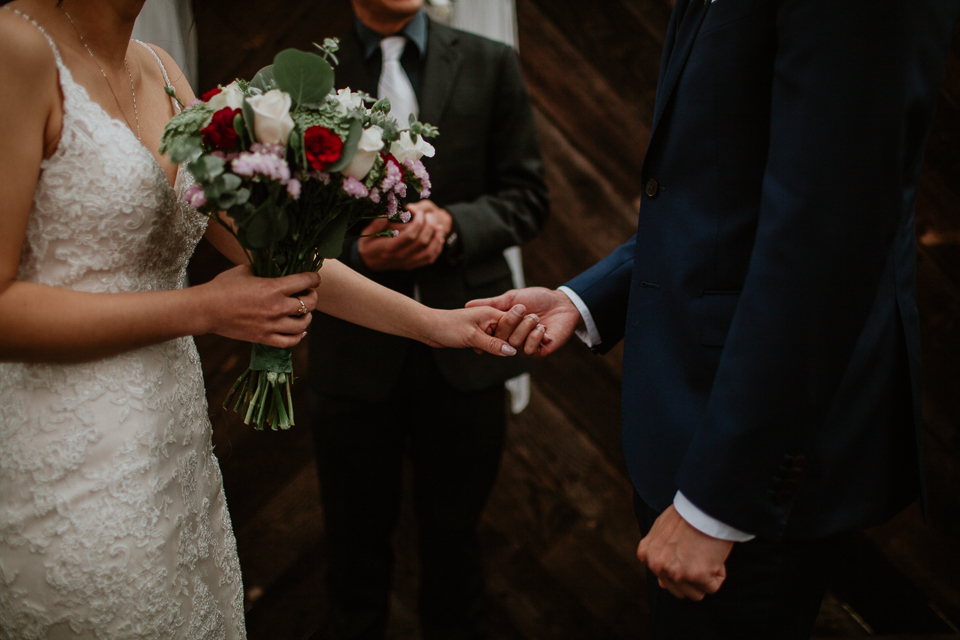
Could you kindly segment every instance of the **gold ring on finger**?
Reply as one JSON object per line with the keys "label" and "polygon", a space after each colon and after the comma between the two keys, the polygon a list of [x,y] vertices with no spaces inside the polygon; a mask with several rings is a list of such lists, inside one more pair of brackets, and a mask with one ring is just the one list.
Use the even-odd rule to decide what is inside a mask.
{"label": "gold ring on finger", "polygon": [[297,299],[300,304],[300,306],[297,312],[297,316],[302,317],[308,313],[308,309],[304,302],[298,297]]}

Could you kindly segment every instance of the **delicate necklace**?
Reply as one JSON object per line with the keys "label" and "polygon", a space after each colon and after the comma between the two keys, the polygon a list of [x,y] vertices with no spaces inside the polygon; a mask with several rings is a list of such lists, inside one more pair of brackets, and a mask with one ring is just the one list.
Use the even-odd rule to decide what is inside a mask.
{"label": "delicate necklace", "polygon": [[[132,126],[124,111],[114,90],[102,67],[90,48],[83,38],[68,12],[62,6],[57,5],[66,17],[73,27],[81,43],[87,51],[98,67],[116,101],[117,105],[128,125],[132,130]],[[136,122],[136,133],[138,141],[141,141],[140,125],[136,99],[134,82],[125,55],[124,63],[130,83]]]}

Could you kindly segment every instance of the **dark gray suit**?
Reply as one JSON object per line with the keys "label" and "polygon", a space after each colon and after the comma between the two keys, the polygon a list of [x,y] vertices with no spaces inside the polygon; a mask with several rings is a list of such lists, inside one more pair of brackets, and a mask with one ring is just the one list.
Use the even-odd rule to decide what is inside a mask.
{"label": "dark gray suit", "polygon": [[[317,404],[315,438],[330,553],[329,577],[332,631],[337,638],[382,638],[386,622],[393,561],[391,538],[398,514],[403,458],[407,453],[414,470],[414,492],[421,560],[420,607],[424,638],[478,638],[480,603],[483,590],[476,526],[496,476],[506,428],[503,382],[525,370],[525,360],[478,355],[469,350],[432,349],[413,341],[376,332],[320,314],[311,333],[319,339],[311,345],[311,376]],[[533,118],[515,54],[508,46],[429,22],[423,56],[403,63],[418,93],[421,121],[439,126],[435,157],[423,159],[433,184],[431,200],[451,213],[460,244],[429,266],[411,271],[371,272],[360,259],[356,239],[346,244],[341,260],[359,272],[395,290],[412,296],[416,282],[424,305],[458,309],[471,299],[497,295],[513,287],[503,250],[535,236],[547,216],[547,196]],[[366,60],[359,30],[341,39],[336,83],[376,95],[380,58],[377,50]]]}

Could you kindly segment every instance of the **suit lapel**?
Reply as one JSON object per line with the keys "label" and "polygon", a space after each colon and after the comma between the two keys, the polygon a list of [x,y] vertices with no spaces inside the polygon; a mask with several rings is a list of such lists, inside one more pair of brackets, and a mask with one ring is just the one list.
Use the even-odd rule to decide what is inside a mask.
{"label": "suit lapel", "polygon": [[457,47],[460,38],[455,31],[431,21],[429,26],[427,51],[421,81],[419,121],[434,124],[439,123],[451,94],[461,62],[461,57]]}
{"label": "suit lapel", "polygon": [[[651,132],[651,139],[656,129],[660,118],[680,77],[700,27],[711,3],[704,3],[699,0],[678,0],[678,4],[671,19],[673,27],[668,29],[668,38],[665,43],[664,60],[661,66],[661,76]],[[678,5],[682,2],[686,2],[685,8]]]}

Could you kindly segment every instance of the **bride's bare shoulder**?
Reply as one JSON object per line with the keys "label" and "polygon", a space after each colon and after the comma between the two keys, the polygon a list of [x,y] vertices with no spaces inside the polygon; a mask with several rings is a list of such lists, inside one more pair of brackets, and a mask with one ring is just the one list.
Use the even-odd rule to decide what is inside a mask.
{"label": "bride's bare shoulder", "polygon": [[51,46],[41,31],[27,20],[9,10],[0,10],[0,85],[8,90],[12,87],[48,87],[51,78],[55,78],[57,73],[55,57]]}

